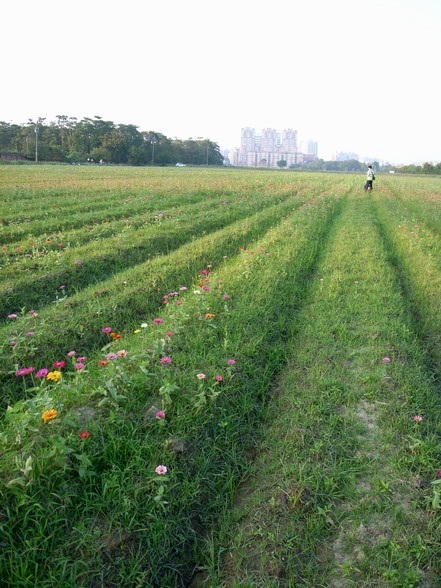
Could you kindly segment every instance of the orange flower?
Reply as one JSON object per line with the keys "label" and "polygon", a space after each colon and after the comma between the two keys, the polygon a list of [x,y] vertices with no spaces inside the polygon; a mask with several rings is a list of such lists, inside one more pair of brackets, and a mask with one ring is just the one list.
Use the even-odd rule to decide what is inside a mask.
{"label": "orange flower", "polygon": [[46,422],[53,419],[57,417],[58,413],[57,410],[53,409],[51,409],[43,412],[41,417],[44,422]]}
{"label": "orange flower", "polygon": [[206,313],[205,316],[206,319],[211,319],[215,317],[216,315],[212,313]]}
{"label": "orange flower", "polygon": [[119,333],[111,332],[110,335],[111,338],[115,340],[117,340],[121,339],[121,335],[117,334]]}

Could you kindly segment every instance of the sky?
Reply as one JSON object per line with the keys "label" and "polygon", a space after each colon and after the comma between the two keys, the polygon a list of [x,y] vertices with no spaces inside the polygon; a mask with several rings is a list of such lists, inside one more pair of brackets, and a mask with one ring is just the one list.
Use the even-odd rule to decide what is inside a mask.
{"label": "sky", "polygon": [[202,137],[217,142],[222,150],[239,147],[242,127],[296,129],[300,140],[317,140],[319,157],[330,160],[336,152],[353,152],[361,156],[396,163],[441,161],[441,130],[439,72],[441,49],[441,0],[243,0],[78,0],[72,4],[55,0],[22,0],[2,5],[0,120],[21,124],[41,116],[53,122],[59,114],[78,118],[100,116],[117,124],[136,124],[140,131],[156,130],[171,138],[185,139]]}

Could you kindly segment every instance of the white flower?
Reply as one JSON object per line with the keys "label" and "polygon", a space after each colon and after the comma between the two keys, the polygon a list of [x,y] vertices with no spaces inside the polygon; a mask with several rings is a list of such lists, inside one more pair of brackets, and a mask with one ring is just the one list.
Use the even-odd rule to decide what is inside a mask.
{"label": "white flower", "polygon": [[192,292],[196,295],[197,295],[201,294],[200,290],[195,290]]}
{"label": "white flower", "polygon": [[139,326],[142,328],[147,328],[148,326],[148,324],[147,323],[143,323]]}

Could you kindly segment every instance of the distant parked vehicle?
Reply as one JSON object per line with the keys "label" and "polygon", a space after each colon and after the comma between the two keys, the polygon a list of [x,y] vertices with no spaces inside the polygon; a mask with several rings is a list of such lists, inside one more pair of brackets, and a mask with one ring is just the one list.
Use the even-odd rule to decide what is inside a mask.
{"label": "distant parked vehicle", "polygon": [[183,162],[178,162],[177,164],[176,162],[176,167],[186,167],[186,164],[182,163]]}

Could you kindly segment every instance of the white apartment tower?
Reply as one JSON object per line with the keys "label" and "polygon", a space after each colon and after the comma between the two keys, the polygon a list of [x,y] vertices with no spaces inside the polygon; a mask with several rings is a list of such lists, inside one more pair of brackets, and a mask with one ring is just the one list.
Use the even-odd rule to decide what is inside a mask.
{"label": "white apartment tower", "polygon": [[297,131],[292,129],[286,129],[281,133],[275,129],[267,128],[262,130],[260,134],[256,133],[255,129],[247,127],[242,129],[241,134],[241,146],[239,151],[236,155],[234,163],[239,166],[250,167],[277,168],[277,162],[281,160],[286,160],[288,168],[292,164],[303,162],[303,158],[298,149],[297,142]]}

